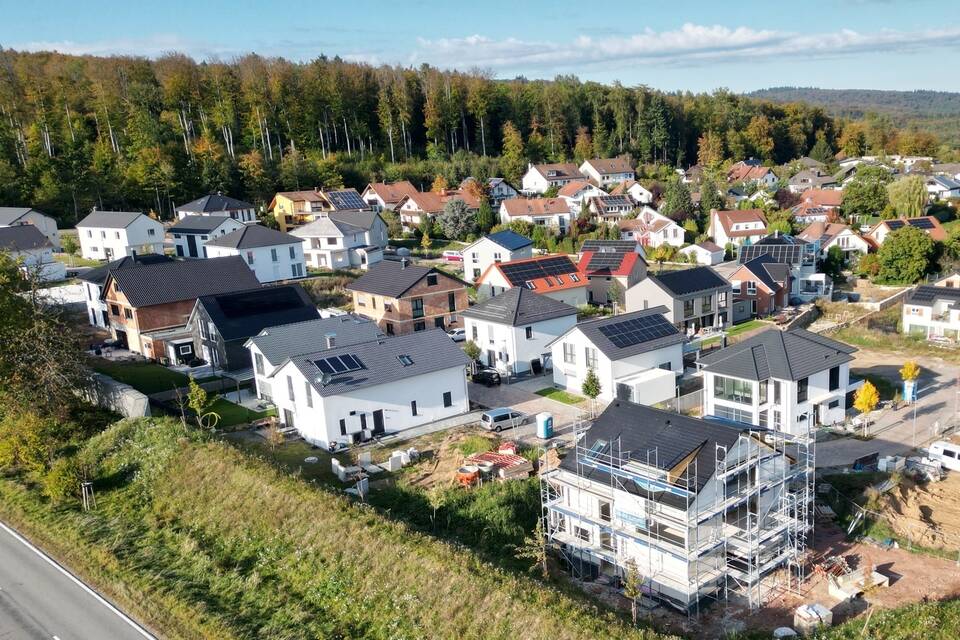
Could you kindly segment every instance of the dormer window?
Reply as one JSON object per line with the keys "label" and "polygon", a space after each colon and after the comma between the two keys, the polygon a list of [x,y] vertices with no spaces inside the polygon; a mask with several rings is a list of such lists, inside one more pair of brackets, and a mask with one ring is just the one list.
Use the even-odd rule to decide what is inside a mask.
{"label": "dormer window", "polygon": [[532,281],[526,281],[525,284],[527,288],[531,290],[535,290],[536,288],[536,284]]}

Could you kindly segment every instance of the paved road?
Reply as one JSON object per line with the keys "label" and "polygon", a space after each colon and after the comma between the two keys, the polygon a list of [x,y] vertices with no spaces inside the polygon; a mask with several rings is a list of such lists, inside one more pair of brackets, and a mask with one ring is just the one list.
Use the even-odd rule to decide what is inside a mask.
{"label": "paved road", "polygon": [[111,606],[63,570],[40,554],[0,522],[0,640],[140,640],[153,637],[141,630]]}

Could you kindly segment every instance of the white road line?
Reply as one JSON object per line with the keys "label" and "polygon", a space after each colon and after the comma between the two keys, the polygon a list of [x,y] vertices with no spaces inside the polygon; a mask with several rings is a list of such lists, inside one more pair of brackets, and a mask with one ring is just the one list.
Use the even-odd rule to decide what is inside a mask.
{"label": "white road line", "polygon": [[[57,562],[18,533],[1,521],[0,528],[20,542],[46,562],[53,567],[94,598],[145,638],[149,640],[157,640],[137,623],[76,577]],[[53,640],[59,640],[55,635]]]}

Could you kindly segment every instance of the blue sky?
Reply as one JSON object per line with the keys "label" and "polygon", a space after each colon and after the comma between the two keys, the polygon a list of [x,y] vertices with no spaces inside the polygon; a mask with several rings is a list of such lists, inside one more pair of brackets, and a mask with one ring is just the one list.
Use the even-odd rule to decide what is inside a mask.
{"label": "blue sky", "polygon": [[24,50],[53,49],[69,53],[158,55],[175,49],[198,58],[228,58],[251,51],[305,61],[322,54],[378,64],[418,65],[424,62],[446,68],[485,69],[495,77],[549,78],[570,72],[588,80],[698,91],[726,87],[739,92],[783,84],[832,88],[933,89],[960,91],[960,14],[955,0],[771,0],[642,2],[577,2],[529,0],[470,2],[350,0],[299,2],[168,0],[161,2],[0,0],[0,46]]}

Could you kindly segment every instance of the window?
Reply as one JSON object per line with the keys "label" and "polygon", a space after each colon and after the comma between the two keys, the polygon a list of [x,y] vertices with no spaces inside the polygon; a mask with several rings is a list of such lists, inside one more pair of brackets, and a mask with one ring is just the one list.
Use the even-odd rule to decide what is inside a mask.
{"label": "window", "polygon": [[253,265],[254,263],[254,254],[252,251],[248,251],[247,254],[247,259],[248,265]]}
{"label": "window", "polygon": [[366,305],[366,299],[363,295],[359,294],[358,294],[356,299],[357,301],[357,305],[361,307],[365,307]]}
{"label": "window", "polygon": [[478,340],[478,326],[475,324],[471,324],[471,334],[473,342]]}
{"label": "window", "polygon": [[498,263],[501,262],[501,254],[497,252],[498,253],[494,253],[493,256],[494,262]]}
{"label": "window", "polygon": [[271,248],[271,258],[272,262],[278,262],[278,253],[276,248]]}
{"label": "window", "polygon": [[768,390],[769,380],[764,380],[759,382],[759,404],[766,404],[768,400]]}
{"label": "window", "polygon": [[335,245],[338,243],[337,242],[336,238],[332,237],[328,237],[327,240],[327,245]]}
{"label": "window", "polygon": [[529,340],[533,338],[533,331],[532,326],[526,326],[525,329],[525,338]]}
{"label": "window", "polygon": [[597,353],[595,348],[587,347],[585,349],[585,361],[587,368],[597,369]]}
{"label": "window", "polygon": [[201,236],[201,240],[207,240],[209,236],[203,235]]}
{"label": "window", "polygon": [[178,351],[180,355],[185,355],[193,353],[193,348],[192,344],[186,344],[184,345],[178,345]]}
{"label": "window", "polygon": [[590,530],[586,528],[574,525],[573,530],[574,536],[580,540],[584,542],[589,543],[591,538]]}
{"label": "window", "polygon": [[[294,277],[303,277],[303,265],[298,263],[291,265],[292,275]],[[205,253],[207,248],[204,248]]]}
{"label": "window", "polygon": [[289,246],[289,256],[291,260],[296,259],[296,249],[294,245],[290,245],[292,246]]}
{"label": "window", "polygon": [[575,274],[568,274],[570,275],[570,279],[574,282],[578,282],[580,281],[579,277]]}
{"label": "window", "polygon": [[441,316],[439,316],[434,318],[435,327],[440,328],[444,328],[444,318]]}
{"label": "window", "polygon": [[424,317],[424,307],[422,298],[414,298],[411,300],[412,312],[412,318],[420,318]]}
{"label": "window", "polygon": [[288,397],[291,402],[295,402],[295,394],[294,389],[293,380],[291,376],[287,376]]}
{"label": "window", "polygon": [[443,407],[447,408],[452,406],[452,393],[448,391],[443,393]]}
{"label": "window", "polygon": [[479,258],[478,253],[474,252],[473,252],[469,255],[471,255],[471,262],[473,263],[477,263],[479,262]]}
{"label": "window", "polygon": [[264,363],[262,354],[258,353],[254,353],[254,357],[255,371],[257,375],[264,375]]}
{"label": "window", "polygon": [[387,322],[386,325],[386,331],[387,335],[394,335],[394,327],[393,323]]}
{"label": "window", "polygon": [[750,411],[717,405],[714,409],[714,415],[719,418],[748,424],[752,424],[753,420],[753,413]]}
{"label": "window", "polygon": [[308,407],[312,408],[313,404],[311,388],[309,381],[305,381],[305,391],[306,403]]}
{"label": "window", "polygon": [[414,323],[414,331],[417,332],[425,330],[425,322],[421,321],[417,321],[419,322]]}
{"label": "window", "polygon": [[124,317],[128,320],[132,320],[133,316],[132,314],[132,310],[128,308],[124,308]]}
{"label": "window", "polygon": [[718,292],[718,308],[723,308],[727,306],[727,292]]}
{"label": "window", "polygon": [[92,230],[87,229],[87,236],[91,238],[92,238]]}
{"label": "window", "polygon": [[611,506],[609,502],[603,501],[599,501],[599,516],[601,521],[607,522],[611,522]]}
{"label": "window", "polygon": [[750,381],[724,377],[725,376],[714,376],[714,397],[722,400],[744,404],[752,404],[753,383]]}
{"label": "window", "polygon": [[758,418],[758,426],[764,427],[768,427],[768,410],[760,411]]}
{"label": "window", "polygon": [[808,378],[803,378],[797,382],[797,401],[798,403],[807,401],[808,395]]}
{"label": "window", "polygon": [[347,435],[346,427],[346,423],[345,419],[340,419],[339,421],[340,433],[342,435]]}
{"label": "window", "polygon": [[837,366],[830,369],[829,374],[829,390],[832,391],[839,389],[840,385],[840,368],[841,367]]}
{"label": "window", "polygon": [[575,345],[568,343],[563,343],[563,350],[564,362],[567,364],[576,364]]}
{"label": "window", "polygon": [[694,299],[684,301],[684,317],[692,317],[694,314]]}
{"label": "window", "polygon": [[840,403],[839,399],[835,399],[828,404],[828,409],[835,409],[839,407],[839,403]]}
{"label": "window", "polygon": [[748,281],[747,284],[747,294],[750,295],[755,295],[757,290],[756,289],[756,282],[754,281]]}
{"label": "window", "polygon": [[536,285],[534,281],[529,281],[529,280],[525,282],[525,283],[528,289],[532,290],[536,290]]}
{"label": "window", "polygon": [[732,288],[732,292],[735,294],[740,294],[741,292],[741,282],[737,280],[733,280],[735,281],[731,281]]}
{"label": "window", "polygon": [[147,230],[147,234],[152,237],[155,236],[155,229],[151,228]]}
{"label": "window", "polygon": [[672,371],[672,367],[671,362],[667,361],[669,362],[665,362],[658,365],[658,368],[662,370]]}
{"label": "window", "polygon": [[781,411],[778,409],[773,409],[772,413],[773,419],[772,428],[778,430],[782,427],[782,420]]}
{"label": "window", "polygon": [[435,286],[438,282],[438,278],[437,274],[431,273],[432,274],[427,274],[426,279],[427,286]]}
{"label": "window", "polygon": [[111,314],[115,316],[120,316],[120,308],[118,305],[112,304],[110,306],[111,310]]}
{"label": "window", "polygon": [[478,279],[481,275],[481,270],[478,268],[474,268],[473,271],[473,277],[474,279]]}
{"label": "window", "polygon": [[454,312],[457,310],[456,303],[456,296],[454,292],[450,292],[448,295],[448,309],[450,312]]}
{"label": "window", "polygon": [[781,381],[774,381],[773,386],[774,384],[774,403],[779,405],[781,402]]}
{"label": "window", "polygon": [[417,416],[418,414],[417,406],[417,402],[412,400],[410,404],[411,408],[411,415],[413,416]]}
{"label": "window", "polygon": [[712,298],[711,294],[706,296],[703,296],[702,301],[702,313],[706,313],[712,311]]}
{"label": "window", "polygon": [[119,232],[115,232],[115,239],[120,239],[120,234]]}

